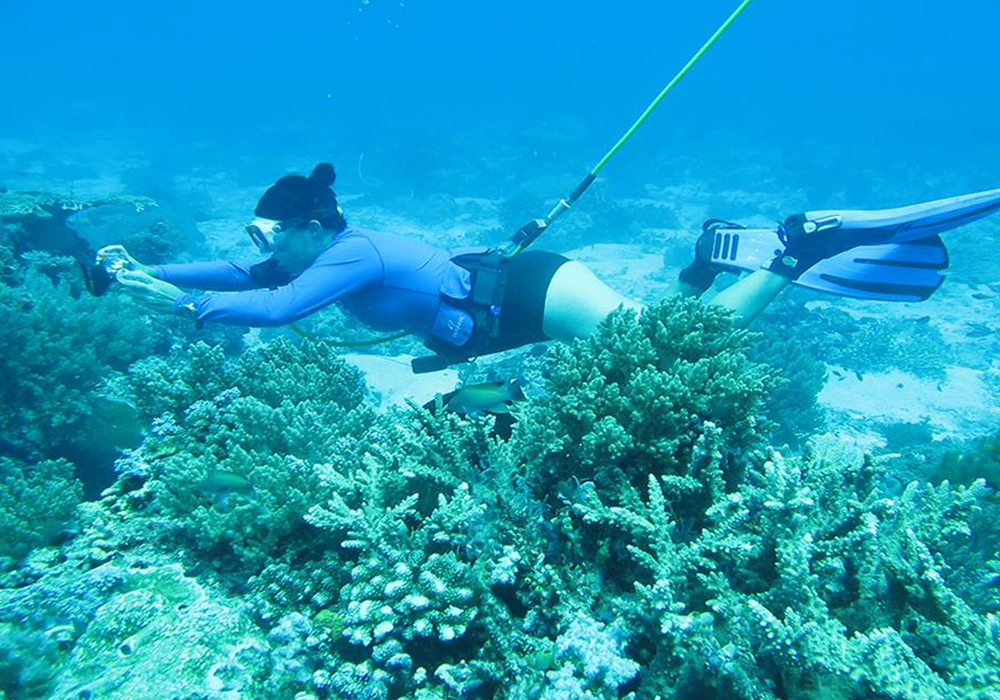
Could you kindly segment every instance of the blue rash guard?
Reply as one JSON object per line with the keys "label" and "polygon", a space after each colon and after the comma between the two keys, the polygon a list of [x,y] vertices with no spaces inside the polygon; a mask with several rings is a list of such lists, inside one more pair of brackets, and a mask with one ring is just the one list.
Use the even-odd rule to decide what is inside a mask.
{"label": "blue rash guard", "polygon": [[237,292],[233,294],[185,294],[177,299],[174,306],[193,303],[198,321],[248,326],[276,326],[291,323],[337,302],[342,309],[373,329],[381,331],[407,331],[424,338],[434,335],[454,345],[462,345],[470,337],[474,321],[470,314],[445,302],[441,295],[463,300],[470,294],[470,273],[450,260],[460,253],[484,251],[483,247],[443,250],[409,238],[349,226],[327,246],[307,269],[282,286],[267,289],[251,275],[250,268],[263,260],[246,263],[226,261],[155,266],[154,277],[190,289]]}

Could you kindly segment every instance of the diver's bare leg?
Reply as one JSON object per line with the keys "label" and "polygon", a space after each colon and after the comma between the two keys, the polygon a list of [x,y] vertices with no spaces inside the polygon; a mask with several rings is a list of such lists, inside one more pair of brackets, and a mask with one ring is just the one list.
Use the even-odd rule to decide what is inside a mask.
{"label": "diver's bare leg", "polygon": [[618,293],[598,278],[591,269],[581,262],[572,260],[561,265],[556,271],[547,289],[543,317],[543,332],[551,338],[566,342],[591,335],[607,315],[621,306],[641,312],[643,305]]}
{"label": "diver's bare leg", "polygon": [[724,290],[714,297],[709,304],[732,310],[735,324],[740,327],[745,327],[759,315],[790,282],[788,278],[767,270],[761,269],[750,274]]}
{"label": "diver's bare leg", "polygon": [[[621,306],[642,312],[644,305],[619,293],[600,280],[589,267],[578,261],[569,261],[558,268],[547,289],[543,319],[543,331],[551,338],[566,342],[591,335],[606,316]],[[748,275],[716,296],[710,303],[731,310],[736,324],[741,327],[750,323],[790,282],[785,278],[764,269]],[[700,295],[701,289],[677,281],[671,288],[671,292],[694,296]]]}

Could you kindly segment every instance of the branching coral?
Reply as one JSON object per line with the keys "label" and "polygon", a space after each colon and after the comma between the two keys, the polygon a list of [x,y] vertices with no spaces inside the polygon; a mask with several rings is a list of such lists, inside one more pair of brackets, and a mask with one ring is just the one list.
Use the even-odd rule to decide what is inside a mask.
{"label": "branching coral", "polygon": [[621,598],[613,604],[641,635],[637,638],[657,647],[650,674],[663,692],[698,695],[713,692],[745,697],[818,696],[824,689],[877,697],[950,697],[951,687],[963,687],[972,697],[996,683],[1000,649],[977,641],[993,633],[989,616],[976,614],[956,593],[965,576],[956,565],[973,547],[966,522],[985,497],[981,485],[970,490],[912,484],[898,501],[880,498],[877,486],[878,467],[870,461],[818,449],[808,459],[789,461],[776,455],[748,472],[746,482],[727,494],[719,494],[706,513],[713,522],[692,539],[683,538],[660,481],[651,476],[644,509],[626,511],[603,505],[595,497],[576,506],[585,520],[629,532],[634,542],[628,549],[644,573],[635,575],[640,606]]}
{"label": "branching coral", "polygon": [[255,567],[262,567],[280,539],[303,527],[302,515],[319,499],[319,482],[312,463],[331,453],[357,454],[358,440],[372,420],[372,409],[362,404],[365,389],[359,374],[319,345],[308,343],[298,346],[284,339],[228,360],[220,349],[198,344],[170,361],[157,357],[135,365],[121,390],[149,416],[162,411],[175,427],[160,435],[151,435],[131,459],[148,464],[149,481],[142,488],[150,497],[147,514],[181,523],[198,551],[206,552],[221,548]]}
{"label": "branching coral", "polygon": [[[339,471],[332,463],[319,468],[330,499],[309,511],[309,522],[339,535],[342,547],[353,563],[350,582],[343,587],[337,607],[342,620],[342,636],[351,643],[366,650],[367,661],[346,663],[332,675],[332,684],[348,697],[387,697],[391,685],[401,689],[417,687],[445,661],[468,654],[470,628],[480,611],[483,589],[465,552],[477,522],[481,520],[486,507],[474,498],[467,483],[455,481],[455,458],[474,444],[469,433],[434,460],[426,460],[419,440],[410,443],[405,434],[413,436],[421,432],[414,418],[373,433],[371,449],[353,472]],[[457,428],[455,416],[429,423]],[[416,445],[415,455],[399,449],[404,445]],[[360,682],[368,695],[358,695]]]}
{"label": "branching coral", "polygon": [[10,459],[0,457],[0,532],[4,533],[0,541],[0,556],[22,556],[35,547],[47,544],[71,518],[74,509],[82,498],[82,485],[73,475],[72,465],[64,460],[46,460],[33,464],[22,464]]}
{"label": "branching coral", "polygon": [[[210,644],[198,629],[183,627],[234,676],[234,691],[257,687],[287,696],[357,699],[573,700],[801,697],[985,698],[999,682],[1000,626],[992,584],[998,571],[995,494],[988,484],[911,483],[889,497],[882,485],[892,465],[816,442],[805,457],[787,458],[766,446],[768,421],[760,416],[774,378],[746,356],[752,337],[734,329],[721,311],[676,298],[652,307],[639,318],[624,311],[612,315],[592,338],[550,350],[542,377],[546,385],[514,408],[519,419],[509,440],[494,438],[491,417],[470,418],[417,408],[377,415],[365,403],[361,378],[319,344],[272,341],[234,359],[206,345],[136,363],[126,380],[112,385],[155,424],[143,446],[123,462],[119,489],[87,511],[89,528],[124,532],[114,553],[144,543],[137,532],[162,528],[200,574],[244,591],[247,608],[271,633],[244,661]],[[103,638],[128,641],[159,625],[135,610],[158,611],[159,599],[136,590],[125,571],[104,565],[85,572],[61,599],[47,576],[0,596],[0,621],[34,626],[67,619],[87,637],[72,653],[110,660]],[[226,606],[219,614],[241,633],[246,622]]]}
{"label": "branching coral", "polygon": [[[764,404],[763,413],[776,428],[771,439],[778,445],[785,443],[798,448],[802,440],[813,434],[822,423],[822,414],[816,400],[826,380],[826,368],[809,350],[809,345],[795,337],[771,331],[765,334],[755,342],[750,352],[750,358],[776,369],[781,381]],[[781,322],[794,323],[798,320],[786,317]],[[768,319],[768,323],[773,324],[776,320]]]}
{"label": "branching coral", "polygon": [[107,374],[126,368],[131,362],[151,354],[165,334],[151,325],[135,305],[123,298],[96,299],[88,296],[74,298],[65,285],[54,284],[38,271],[29,273],[21,286],[11,287],[0,285],[0,310],[5,320],[0,329],[0,344],[5,349],[0,357],[0,436],[10,451],[25,458],[55,457],[82,450],[89,436],[82,434],[87,418],[95,412],[95,391]]}
{"label": "branching coral", "polygon": [[726,473],[717,479],[737,478],[742,455],[760,443],[766,434],[759,420],[760,407],[773,381],[767,371],[746,358],[751,336],[733,327],[724,312],[693,300],[674,298],[649,308],[638,320],[627,310],[613,313],[590,339],[550,349],[551,364],[547,373],[549,395],[528,403],[522,411],[514,438],[526,462],[532,464],[536,491],[551,499],[567,481],[592,482],[603,496],[618,504],[626,503],[635,487],[642,488],[649,473],[678,478],[678,507],[697,508],[690,495],[716,486],[694,482],[700,477],[692,457],[697,443],[712,424],[721,432],[718,448],[725,452]]}

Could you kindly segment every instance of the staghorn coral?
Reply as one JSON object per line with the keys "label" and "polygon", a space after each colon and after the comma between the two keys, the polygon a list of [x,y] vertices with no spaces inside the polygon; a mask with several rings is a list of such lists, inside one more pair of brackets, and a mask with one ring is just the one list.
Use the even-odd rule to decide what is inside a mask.
{"label": "staghorn coral", "polygon": [[644,509],[606,507],[595,495],[575,507],[584,522],[628,532],[633,543],[626,545],[642,571],[621,573],[634,578],[641,605],[622,597],[611,604],[628,621],[635,638],[657,650],[644,677],[654,685],[648,691],[683,697],[717,694],[746,698],[821,697],[827,691],[850,697],[952,697],[957,688],[972,698],[996,684],[1000,649],[979,639],[992,639],[992,617],[975,613],[958,595],[965,577],[959,565],[974,546],[967,522],[986,497],[981,483],[969,489],[911,484],[898,501],[879,497],[877,464],[820,446],[805,460],[785,460],[777,454],[748,471],[746,481],[728,493],[719,493],[707,511],[711,524],[688,538],[670,508],[663,481],[651,475]]}
{"label": "staghorn coral", "polygon": [[[750,351],[751,359],[774,368],[781,379],[766,401],[762,413],[775,427],[771,440],[778,445],[783,443],[796,447],[801,447],[802,442],[822,425],[822,413],[816,400],[826,380],[826,368],[809,350],[808,345],[796,337],[772,332],[762,334]],[[785,319],[790,323],[794,323],[794,319]],[[769,323],[773,323],[775,319],[768,319]]]}
{"label": "staghorn coral", "polygon": [[637,676],[640,669],[639,663],[624,656],[621,643],[627,636],[618,624],[605,625],[585,615],[572,618],[567,628],[556,641],[556,660],[565,660],[571,660],[575,662],[587,683],[596,688],[615,691]]}
{"label": "staghorn coral", "polygon": [[[470,559],[464,554],[476,522],[482,519],[485,507],[473,497],[468,483],[456,481],[456,468],[469,448],[485,435],[482,430],[464,431],[455,416],[437,419],[425,416],[424,429],[413,416],[397,425],[387,421],[370,435],[371,447],[353,473],[338,470],[334,464],[320,465],[320,475],[329,492],[328,501],[311,509],[307,518],[313,524],[337,535],[351,565],[349,582],[341,590],[336,606],[341,634],[351,645],[364,649],[364,660],[344,663],[331,674],[331,685],[346,697],[388,698],[391,688],[404,689],[418,687],[430,675],[443,673],[447,683],[460,684],[453,672],[442,671],[440,661],[473,658],[476,645],[470,646],[469,638],[478,634],[470,629],[480,612],[480,599],[486,594]],[[453,438],[465,434],[434,460],[424,459],[429,442],[428,424],[453,432]],[[464,679],[461,684],[477,685],[481,680]],[[418,446],[416,450],[400,450],[406,444]],[[422,432],[424,439],[412,440]]]}

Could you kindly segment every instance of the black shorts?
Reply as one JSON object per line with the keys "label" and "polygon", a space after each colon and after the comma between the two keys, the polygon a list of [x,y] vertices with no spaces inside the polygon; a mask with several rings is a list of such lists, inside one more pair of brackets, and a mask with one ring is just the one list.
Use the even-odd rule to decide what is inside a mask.
{"label": "black shorts", "polygon": [[551,340],[543,331],[544,306],[549,285],[557,269],[570,259],[560,254],[546,251],[528,251],[514,256],[507,262],[507,287],[499,320],[499,336],[488,343],[488,353],[498,352],[529,344]]}

